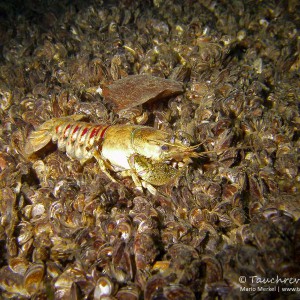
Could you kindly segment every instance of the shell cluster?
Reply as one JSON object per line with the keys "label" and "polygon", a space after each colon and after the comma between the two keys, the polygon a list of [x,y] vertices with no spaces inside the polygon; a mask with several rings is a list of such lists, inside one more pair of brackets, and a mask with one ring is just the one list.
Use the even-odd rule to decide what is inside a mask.
{"label": "shell cluster", "polygon": [[[280,295],[265,290],[254,294],[241,291],[240,287],[256,287],[249,282],[241,284],[239,276],[281,277],[300,277],[300,194],[299,157],[300,141],[300,97],[299,70],[300,64],[299,1],[212,1],[208,0],[172,1],[93,0],[89,1],[28,1],[17,4],[7,1],[0,4],[0,240],[0,292],[5,299],[220,299],[274,299]],[[148,114],[147,124],[166,131],[185,132],[193,137],[207,154],[193,161],[175,185],[162,187],[158,196],[139,193],[131,189],[132,182],[125,180],[121,184],[109,182],[93,160],[82,166],[78,162],[68,159],[65,154],[49,148],[32,162],[23,154],[28,133],[49,118],[85,113],[92,122],[122,123],[127,121],[115,113],[101,92],[101,88],[128,76],[140,74],[159,77],[181,82],[185,87],[184,93],[143,105],[142,111]],[[144,90],[139,88],[140,98],[144,97]],[[130,84],[135,88],[134,78]]]}

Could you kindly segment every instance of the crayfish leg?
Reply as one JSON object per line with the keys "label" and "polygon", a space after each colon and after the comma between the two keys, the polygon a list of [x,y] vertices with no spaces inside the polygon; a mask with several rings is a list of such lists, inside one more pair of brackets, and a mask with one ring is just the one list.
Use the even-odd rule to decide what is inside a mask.
{"label": "crayfish leg", "polygon": [[108,163],[102,159],[101,155],[96,151],[95,151],[93,155],[97,161],[102,172],[113,182],[117,182],[111,175],[108,171],[107,169],[108,169],[107,165]]}
{"label": "crayfish leg", "polygon": [[129,169],[131,170],[125,170],[120,172],[120,175],[123,177],[131,177],[134,183],[137,190],[141,192],[143,192],[143,186],[141,181],[137,175],[134,171],[135,170]]}
{"label": "crayfish leg", "polygon": [[155,196],[157,194],[157,190],[154,186],[147,182],[142,180],[142,183],[143,187],[147,189],[151,194]]}
{"label": "crayfish leg", "polygon": [[149,183],[143,180],[140,180],[140,179],[134,170],[126,170],[121,172],[121,176],[124,177],[131,177],[134,183],[137,190],[141,192],[143,192],[143,188],[147,189],[151,194],[155,196],[157,193],[157,191],[155,187]]}

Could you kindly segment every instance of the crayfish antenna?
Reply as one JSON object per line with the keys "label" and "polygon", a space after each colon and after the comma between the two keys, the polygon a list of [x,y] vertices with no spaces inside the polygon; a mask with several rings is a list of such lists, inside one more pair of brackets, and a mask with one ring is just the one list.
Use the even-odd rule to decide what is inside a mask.
{"label": "crayfish antenna", "polygon": [[[203,151],[199,153],[197,152],[193,152],[197,155],[195,156],[191,156],[194,157],[202,157],[208,154],[214,154],[218,155],[218,153],[222,153],[229,150],[244,150],[249,149],[254,147],[251,146],[247,146],[243,147],[230,147],[226,149],[211,150],[207,151]],[[200,145],[199,143],[198,147]]]}

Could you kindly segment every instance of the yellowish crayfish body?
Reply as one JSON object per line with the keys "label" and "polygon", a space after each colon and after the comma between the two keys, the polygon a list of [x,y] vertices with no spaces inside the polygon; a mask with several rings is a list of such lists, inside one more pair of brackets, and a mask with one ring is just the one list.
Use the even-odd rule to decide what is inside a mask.
{"label": "yellowish crayfish body", "polygon": [[32,132],[25,147],[25,153],[29,156],[43,148],[51,141],[58,144],[58,149],[65,152],[70,157],[79,160],[82,164],[94,157],[99,164],[100,168],[112,181],[116,181],[109,171],[118,172],[123,176],[131,176],[135,184],[138,189],[146,188],[153,194],[157,193],[154,187],[166,184],[181,174],[183,168],[191,161],[189,157],[197,157],[198,155],[195,151],[196,146],[190,146],[186,139],[175,137],[163,131],[146,126],[130,125],[102,125],[89,123],[80,121],[85,116],[81,115],[73,115],[71,116],[51,119],[42,124],[37,130]]}

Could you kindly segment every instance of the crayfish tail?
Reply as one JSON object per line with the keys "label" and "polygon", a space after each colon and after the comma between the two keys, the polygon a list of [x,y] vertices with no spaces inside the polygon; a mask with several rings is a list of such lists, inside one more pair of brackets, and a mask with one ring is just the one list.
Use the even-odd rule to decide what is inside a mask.
{"label": "crayfish tail", "polygon": [[50,121],[52,120],[49,120],[41,125],[36,131],[31,132],[31,133],[28,138],[27,142],[25,146],[25,155],[30,156],[39,150],[45,147],[51,140],[52,136],[51,134],[51,130],[52,126],[50,126]]}
{"label": "crayfish tail", "polygon": [[25,146],[25,154],[29,157],[36,152],[40,150],[46,146],[51,140],[55,131],[55,128],[59,125],[66,122],[77,121],[83,118],[85,116],[83,115],[73,115],[71,116],[64,117],[58,118],[54,118],[49,120],[45,122],[29,135],[28,140]]}

